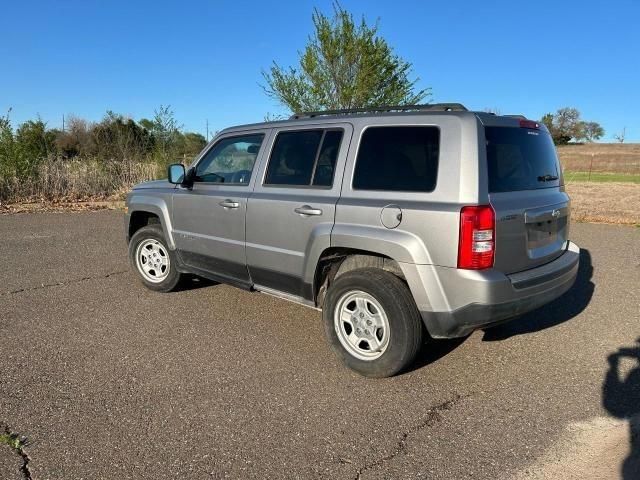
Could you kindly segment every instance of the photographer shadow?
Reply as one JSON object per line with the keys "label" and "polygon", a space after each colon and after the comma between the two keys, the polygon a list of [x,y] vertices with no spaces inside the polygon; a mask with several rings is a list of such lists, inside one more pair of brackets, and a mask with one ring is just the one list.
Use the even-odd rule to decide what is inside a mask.
{"label": "photographer shadow", "polygon": [[[602,403],[607,412],[614,417],[628,421],[630,437],[630,453],[622,465],[621,476],[622,480],[640,480],[640,337],[637,346],[630,348],[622,348],[608,357],[609,368],[602,386]],[[627,375],[620,371],[621,360],[626,358],[635,362],[634,367]]]}

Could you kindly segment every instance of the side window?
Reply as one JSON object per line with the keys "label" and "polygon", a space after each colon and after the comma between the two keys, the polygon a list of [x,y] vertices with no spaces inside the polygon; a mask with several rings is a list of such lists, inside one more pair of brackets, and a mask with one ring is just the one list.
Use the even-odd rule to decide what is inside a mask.
{"label": "side window", "polygon": [[397,127],[368,127],[362,135],[355,168],[353,183],[353,189],[397,191],[430,192],[435,189],[437,177],[439,152],[440,133],[438,127],[428,126],[409,127],[399,126]]}
{"label": "side window", "polygon": [[194,181],[198,182],[221,183],[237,185],[248,185],[256,158],[263,140],[264,134],[253,134],[222,139],[211,148],[197,166]]}
{"label": "side window", "polygon": [[319,154],[315,169],[315,173],[313,181],[314,186],[332,187],[336,162],[338,155],[343,134],[343,130],[330,130],[325,133],[322,145]]}
{"label": "side window", "polygon": [[338,155],[343,134],[343,130],[305,130],[303,131],[290,131],[279,133],[275,140],[265,178],[265,185],[280,185],[332,187],[336,160]]}

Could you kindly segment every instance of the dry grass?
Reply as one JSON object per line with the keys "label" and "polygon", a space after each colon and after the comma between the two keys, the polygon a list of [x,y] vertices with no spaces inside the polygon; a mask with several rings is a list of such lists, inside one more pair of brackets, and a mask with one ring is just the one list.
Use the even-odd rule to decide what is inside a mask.
{"label": "dry grass", "polygon": [[104,162],[93,159],[70,160],[50,159],[38,164],[37,175],[26,179],[19,179],[14,176],[0,177],[0,202],[7,204],[26,203],[64,203],[103,200],[122,200],[130,188],[137,183],[158,178],[165,170],[157,164],[139,161],[123,162],[108,161]]}
{"label": "dry grass", "polygon": [[640,174],[640,144],[602,144],[593,143],[589,144],[559,146],[558,151],[559,157],[565,171],[568,172],[604,172],[611,173]]}
{"label": "dry grass", "polygon": [[566,189],[572,200],[572,217],[574,221],[621,224],[640,225],[640,184],[626,183],[599,183],[578,182],[567,184]]}

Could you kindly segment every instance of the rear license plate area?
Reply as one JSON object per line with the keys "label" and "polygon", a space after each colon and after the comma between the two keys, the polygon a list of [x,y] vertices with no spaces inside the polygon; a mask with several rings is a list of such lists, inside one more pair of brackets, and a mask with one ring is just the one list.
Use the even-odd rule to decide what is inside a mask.
{"label": "rear license plate area", "polygon": [[559,227],[558,223],[562,220],[549,220],[528,224],[527,233],[527,246],[529,250],[532,250],[549,245],[558,241],[558,233]]}

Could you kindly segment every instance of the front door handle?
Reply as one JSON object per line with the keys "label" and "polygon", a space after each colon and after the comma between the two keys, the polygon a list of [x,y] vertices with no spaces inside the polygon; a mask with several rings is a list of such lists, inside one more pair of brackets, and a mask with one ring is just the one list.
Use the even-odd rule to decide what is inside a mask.
{"label": "front door handle", "polygon": [[239,202],[236,202],[230,199],[226,199],[218,204],[226,209],[235,209],[239,207],[240,206]]}
{"label": "front door handle", "polygon": [[314,208],[308,205],[304,205],[302,206],[294,209],[295,212],[301,215],[308,215],[306,216],[313,215],[322,215],[322,211],[323,210]]}

